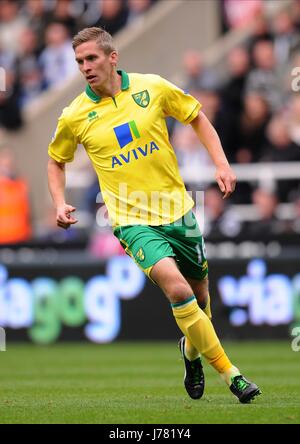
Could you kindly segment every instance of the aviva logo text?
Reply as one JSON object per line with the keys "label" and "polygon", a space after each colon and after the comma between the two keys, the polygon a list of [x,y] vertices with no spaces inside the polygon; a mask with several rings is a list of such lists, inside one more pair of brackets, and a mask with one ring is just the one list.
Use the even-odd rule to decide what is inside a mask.
{"label": "aviva logo text", "polygon": [[121,149],[133,141],[134,138],[137,139],[141,137],[140,135],[136,124],[135,121],[129,121],[131,122],[127,123],[121,125],[114,128],[114,131]]}
{"label": "aviva logo text", "polygon": [[138,147],[128,151],[128,152],[123,154],[123,153],[117,156],[113,156],[112,159],[112,168],[115,168],[117,166],[122,166],[129,163],[133,160],[137,160],[143,157],[145,157],[151,154],[155,151],[159,151],[159,148],[154,141],[152,141],[144,145],[144,147]]}
{"label": "aviva logo text", "polygon": [[[122,166],[129,163],[133,160],[137,160],[142,157],[145,157],[152,153],[159,150],[159,148],[154,141],[145,144],[144,147],[138,147],[131,150],[126,153],[118,155],[112,157],[112,168],[115,168],[117,166]],[[136,124],[134,120],[129,122],[121,125],[114,128],[114,131],[121,149],[135,140],[133,139],[138,139],[141,137]]]}

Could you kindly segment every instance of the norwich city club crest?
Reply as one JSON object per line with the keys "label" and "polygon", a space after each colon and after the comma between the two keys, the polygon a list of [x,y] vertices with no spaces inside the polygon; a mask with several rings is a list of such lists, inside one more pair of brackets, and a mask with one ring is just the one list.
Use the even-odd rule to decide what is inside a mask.
{"label": "norwich city club crest", "polygon": [[140,260],[138,261],[143,261],[145,258],[144,252],[142,248],[140,248],[137,253],[136,255],[136,259]]}
{"label": "norwich city club crest", "polygon": [[150,101],[150,97],[148,92],[149,91],[145,90],[138,93],[132,95],[133,98],[136,103],[140,106],[146,108],[148,105]]}

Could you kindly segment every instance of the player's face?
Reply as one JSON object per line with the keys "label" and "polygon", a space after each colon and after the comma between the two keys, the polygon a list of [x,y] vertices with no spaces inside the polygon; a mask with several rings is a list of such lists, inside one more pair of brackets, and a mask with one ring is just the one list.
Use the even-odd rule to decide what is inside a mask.
{"label": "player's face", "polygon": [[118,55],[116,51],[114,51],[108,55],[97,45],[96,41],[89,41],[78,46],[75,50],[75,55],[80,71],[93,89],[101,89],[101,86],[106,84],[111,77],[112,72],[117,63]]}

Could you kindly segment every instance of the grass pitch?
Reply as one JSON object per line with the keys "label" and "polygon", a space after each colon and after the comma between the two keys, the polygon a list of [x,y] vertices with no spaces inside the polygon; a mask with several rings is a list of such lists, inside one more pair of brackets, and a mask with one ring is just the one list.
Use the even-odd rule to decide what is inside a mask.
{"label": "grass pitch", "polygon": [[300,352],[292,352],[289,341],[285,342],[225,343],[225,349],[234,362],[242,369],[246,377],[256,382],[264,393],[248,406],[240,404],[214,371],[205,363],[206,385],[205,394],[201,400],[193,401],[187,396],[183,387],[183,366],[175,343],[115,343],[110,345],[74,344],[61,344],[45,347],[23,344],[15,345],[7,344],[7,352],[0,352],[0,423],[87,423],[110,424],[196,424],[219,423],[300,423]]}

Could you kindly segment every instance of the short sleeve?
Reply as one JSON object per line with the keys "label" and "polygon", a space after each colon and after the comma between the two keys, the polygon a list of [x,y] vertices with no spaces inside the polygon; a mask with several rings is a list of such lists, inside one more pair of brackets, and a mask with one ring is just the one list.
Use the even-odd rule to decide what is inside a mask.
{"label": "short sleeve", "polygon": [[64,111],[59,119],[57,127],[51,142],[49,146],[48,151],[49,156],[58,162],[63,163],[69,162],[73,161],[75,152],[77,148],[78,143],[77,139],[74,135],[67,123]]}
{"label": "short sleeve", "polygon": [[173,117],[177,120],[184,124],[188,124],[197,117],[198,113],[202,106],[194,97],[187,93],[170,82],[160,77],[162,89],[161,92],[162,96],[163,110],[166,117],[169,116]]}

